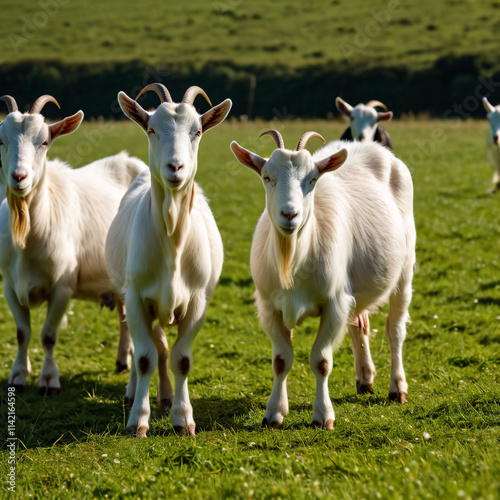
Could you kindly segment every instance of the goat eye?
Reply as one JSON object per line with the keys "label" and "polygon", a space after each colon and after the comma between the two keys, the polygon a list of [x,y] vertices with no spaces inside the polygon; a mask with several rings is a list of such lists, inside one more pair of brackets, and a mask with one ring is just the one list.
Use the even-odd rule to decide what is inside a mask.
{"label": "goat eye", "polygon": [[156,134],[155,133],[154,129],[150,128],[149,128],[147,132],[148,135]]}
{"label": "goat eye", "polygon": [[48,145],[48,141],[44,141],[41,145],[41,147],[47,147]]}
{"label": "goat eye", "polygon": [[196,137],[201,137],[202,133],[202,130],[201,129],[196,132]]}
{"label": "goat eye", "polygon": [[265,176],[263,179],[265,183],[266,181],[266,183],[270,182],[270,178],[269,176]]}
{"label": "goat eye", "polygon": [[311,179],[310,184],[312,185],[316,183],[317,179],[316,178],[312,178],[314,179]]}

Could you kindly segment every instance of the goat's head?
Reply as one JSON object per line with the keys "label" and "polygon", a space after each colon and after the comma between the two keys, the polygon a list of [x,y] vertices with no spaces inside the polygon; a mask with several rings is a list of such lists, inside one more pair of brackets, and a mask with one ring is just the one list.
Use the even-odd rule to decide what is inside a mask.
{"label": "goat's head", "polygon": [[[358,141],[373,141],[375,134],[378,122],[391,120],[393,116],[393,111],[389,112],[384,104],[379,101],[371,100],[366,105],[361,103],[353,107],[339,97],[336,97],[336,105],[338,110],[350,118],[351,122],[350,126],[353,140]],[[384,108],[387,112],[377,112],[374,108],[378,106]]]}
{"label": "goat's head", "polygon": [[160,106],[154,111],[150,113],[145,110],[135,101],[122,92],[118,93],[118,101],[122,110],[126,116],[138,124],[147,133],[149,144],[149,164],[153,179],[173,191],[181,189],[193,179],[197,169],[197,154],[201,136],[206,131],[222,122],[230,111],[232,104],[231,100],[227,99],[202,115],[198,114],[193,105],[195,97],[200,94],[211,104],[206,94],[201,88],[194,86],[190,87],[185,93],[181,103],[174,103],[167,89],[161,83],[154,83],[145,87],[139,94],[136,99],[146,92],[151,90],[157,93],[161,101]]}
{"label": "goat's head", "polygon": [[487,112],[487,116],[490,122],[491,135],[491,139],[492,143],[496,145],[500,145],[500,106],[495,107],[490,103],[486,97],[483,97],[483,104]]}
{"label": "goat's head", "polygon": [[347,157],[347,152],[344,148],[320,161],[315,162],[309,152],[304,148],[310,138],[317,137],[324,141],[323,137],[315,132],[306,132],[301,138],[295,151],[291,151],[284,148],[284,143],[280,133],[273,129],[260,135],[272,135],[277,144],[277,148],[268,160],[243,148],[233,141],[230,146],[233,153],[239,162],[255,171],[262,179],[266,193],[266,208],[270,218],[277,230],[285,237],[294,234],[303,227],[309,216],[313,201],[313,192],[317,181],[324,173],[336,170],[344,163]]}
{"label": "goat's head", "polygon": [[24,198],[30,194],[44,174],[47,151],[54,140],[58,137],[72,132],[77,129],[83,118],[83,112],[79,111],[74,115],[52,124],[46,124],[44,118],[40,113],[45,104],[52,102],[59,105],[53,96],[45,95],[36,100],[28,114],[19,112],[15,99],[10,96],[1,96],[0,100],[6,103],[8,110],[8,114],[0,126],[0,154],[3,173],[3,181],[7,184],[9,193],[14,196]]}

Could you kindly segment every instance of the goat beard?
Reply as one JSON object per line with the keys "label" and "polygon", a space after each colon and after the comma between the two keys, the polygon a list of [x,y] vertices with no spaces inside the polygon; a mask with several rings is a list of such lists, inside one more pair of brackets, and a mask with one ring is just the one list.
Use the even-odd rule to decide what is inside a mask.
{"label": "goat beard", "polygon": [[279,274],[281,286],[286,290],[293,288],[294,284],[293,273],[293,267],[296,245],[296,236],[289,237],[285,237],[278,232],[277,231],[279,250]]}
{"label": "goat beard", "polygon": [[7,199],[9,208],[11,232],[14,243],[23,250],[25,247],[31,225],[30,223],[29,206],[27,199],[24,197],[19,197],[12,194],[11,190],[7,188]]}

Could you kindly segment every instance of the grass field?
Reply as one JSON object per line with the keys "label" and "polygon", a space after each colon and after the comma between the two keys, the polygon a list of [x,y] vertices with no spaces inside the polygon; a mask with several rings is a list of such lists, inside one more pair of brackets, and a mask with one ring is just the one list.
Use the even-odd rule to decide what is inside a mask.
{"label": "grass field", "polygon": [[69,2],[65,0],[5,0],[2,5],[2,24],[0,28],[0,63],[39,59],[56,59],[72,63],[141,60],[151,63],[162,62],[201,65],[207,62],[232,61],[239,65],[255,64],[265,66],[299,67],[324,64],[328,62],[347,63],[365,68],[395,66],[416,70],[431,66],[437,58],[448,55],[478,54],[496,64],[493,54],[498,50],[498,29],[497,14],[500,4],[494,0],[488,2],[447,0],[442,2],[402,0],[334,0],[327,2],[296,0],[285,2],[218,0],[208,2],[193,0],[188,3],[141,1],[140,8],[136,2],[111,0],[103,2]]}
{"label": "grass field", "polygon": [[[44,308],[33,313],[34,331],[30,352],[33,369],[27,389],[16,396],[16,486],[17,498],[306,498],[440,498],[499,499],[500,486],[500,317],[499,198],[487,193],[491,172],[485,158],[486,122],[409,121],[388,123],[397,155],[408,163],[414,179],[419,268],[414,280],[414,296],[410,311],[412,319],[403,355],[409,386],[409,404],[402,406],[387,401],[390,365],[389,347],[383,333],[384,311],[373,319],[372,353],[378,372],[372,396],[356,396],[352,350],[347,338],[335,355],[329,386],[337,421],[333,433],[310,428],[315,385],[307,360],[319,322],[309,319],[295,332],[295,362],[289,377],[290,412],[281,431],[259,428],[272,384],[270,343],[259,327],[252,303],[253,286],[248,265],[252,233],[264,203],[263,186],[254,174],[236,163],[227,146],[232,139],[264,156],[272,151],[271,142],[256,137],[270,123],[225,123],[202,138],[197,179],[207,192],[224,241],[225,263],[220,281],[209,307],[207,320],[193,347],[194,362],[189,381],[197,433],[195,438],[176,437],[168,417],[156,410],[156,376],[151,381],[153,415],[149,437],[141,441],[124,436],[127,409],[121,405],[127,374],[114,375],[118,328],[115,315],[92,304],[73,302],[68,327],[60,332],[56,353],[63,388],[59,397],[41,398],[35,392],[44,352],[37,337],[44,317]],[[77,132],[54,143],[50,156],[68,157],[78,166],[124,148],[146,160],[146,137],[133,123],[85,123]],[[3,297],[0,301],[0,384],[5,388],[16,350],[15,327]],[[282,131],[289,148],[305,130],[314,129],[333,140],[345,126],[338,122],[304,122],[297,120],[270,124]],[[8,450],[3,446],[0,456],[1,498],[7,498]],[[5,392],[0,409],[1,436],[7,435]],[[176,332],[170,331],[169,340],[172,345]]]}

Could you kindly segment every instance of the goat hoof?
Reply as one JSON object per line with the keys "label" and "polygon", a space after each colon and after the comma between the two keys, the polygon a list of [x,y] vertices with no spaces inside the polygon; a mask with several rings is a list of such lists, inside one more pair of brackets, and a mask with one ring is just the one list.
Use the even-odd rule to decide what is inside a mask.
{"label": "goat hoof", "polygon": [[127,434],[131,437],[135,437],[136,435],[137,427],[135,426],[128,426],[126,430]]}
{"label": "goat hoof", "polygon": [[313,421],[312,424],[313,427],[319,428],[331,431],[335,430],[334,429],[334,420],[332,419],[327,419],[325,422]]}
{"label": "goat hoof", "polygon": [[128,370],[128,368],[127,364],[124,364],[118,361],[116,361],[116,364],[115,373],[118,374],[122,373]]}
{"label": "goat hoof", "polygon": [[160,406],[161,410],[165,411],[170,409],[172,406],[172,402],[170,398],[162,398],[160,402]]}
{"label": "goat hoof", "polygon": [[389,393],[389,400],[391,401],[395,401],[401,404],[406,404],[408,401],[408,394],[404,392],[393,392]]}
{"label": "goat hoof", "polygon": [[373,385],[371,384],[364,384],[357,381],[356,383],[357,389],[357,393],[358,395],[363,394],[373,394]]}
{"label": "goat hoof", "polygon": [[177,435],[182,436],[195,436],[195,424],[191,424],[187,427],[181,426],[174,426],[174,429]]}
{"label": "goat hoof", "polygon": [[137,438],[146,438],[148,428],[144,426],[142,426],[138,428],[136,435]]}
{"label": "goat hoof", "polygon": [[60,393],[60,388],[43,387],[39,387],[38,390],[38,394],[41,396],[47,396],[51,397],[52,396],[58,396]]}
{"label": "goat hoof", "polygon": [[264,418],[261,425],[262,428],[273,428],[278,429],[282,427],[283,421],[275,421],[269,422],[267,418]]}

